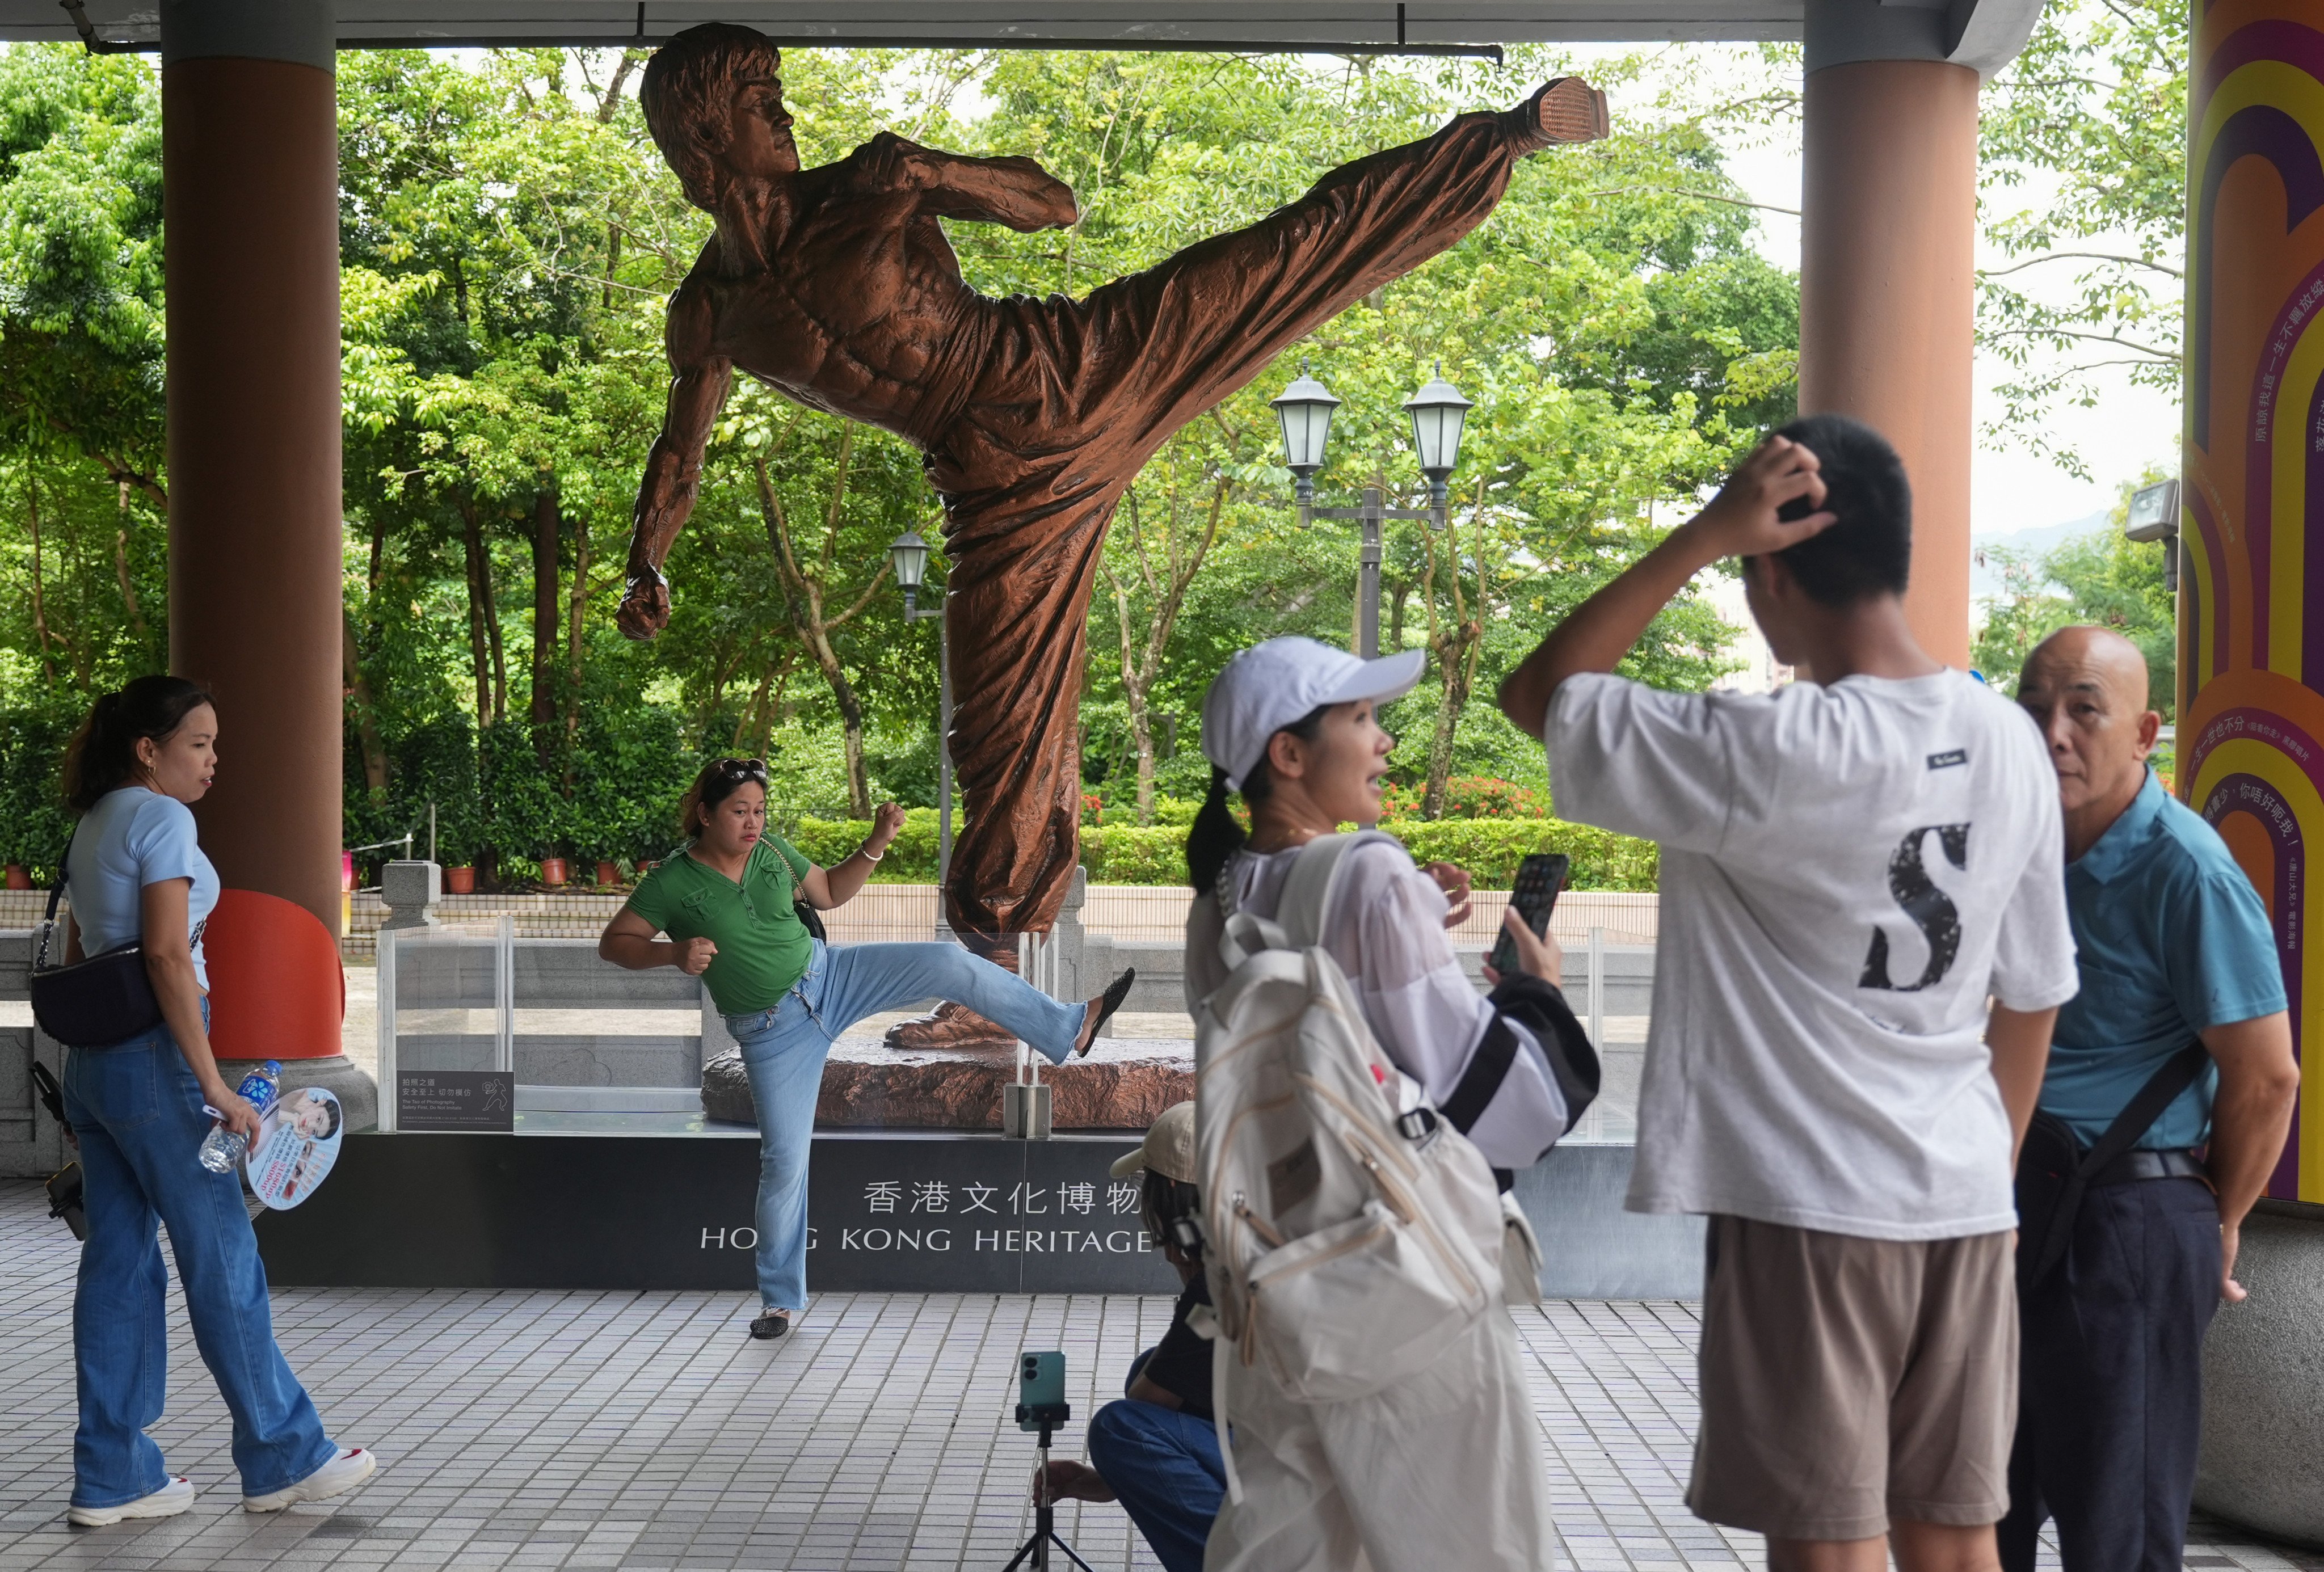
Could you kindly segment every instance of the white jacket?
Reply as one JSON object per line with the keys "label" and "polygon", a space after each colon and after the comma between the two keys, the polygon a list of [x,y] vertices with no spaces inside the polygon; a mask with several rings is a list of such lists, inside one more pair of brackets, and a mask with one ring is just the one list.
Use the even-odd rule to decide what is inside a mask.
{"label": "white jacket", "polygon": [[[1401,847],[1382,840],[1354,848],[1341,876],[1345,882],[1323,942],[1356,992],[1367,1024],[1389,1058],[1440,1103],[1450,1097],[1494,1017],[1494,1007],[1466,978],[1444,927],[1445,895]],[[1491,1164],[1508,1170],[1535,1163],[1568,1126],[1567,1108],[1538,1040],[1522,1023],[1509,1020],[1519,1051],[1500,1089],[1467,1134]],[[1189,912],[1184,980],[1190,1015],[1226,978],[1218,946],[1225,924],[1215,891],[1198,893]],[[1272,920],[1297,850],[1271,853],[1237,852],[1224,873],[1237,910]]]}

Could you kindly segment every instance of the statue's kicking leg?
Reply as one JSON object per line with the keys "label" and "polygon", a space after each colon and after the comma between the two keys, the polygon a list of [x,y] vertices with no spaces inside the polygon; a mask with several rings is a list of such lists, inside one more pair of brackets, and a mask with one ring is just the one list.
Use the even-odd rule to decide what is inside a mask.
{"label": "statue's kicking leg", "polygon": [[[1566,78],[1508,113],[1463,115],[1427,140],[1377,153],[1330,173],[1305,196],[1247,228],[1205,241],[1079,301],[999,300],[974,342],[975,387],[943,429],[928,436],[928,473],[945,501],[951,574],[945,609],[957,699],[951,745],[965,811],[945,892],[948,916],[964,944],[1010,964],[1018,932],[1047,930],[1062,904],[1076,859],[1081,793],[1076,735],[1088,598],[1114,505],[1142,465],[1173,432],[1256,377],[1282,350],[1354,300],[1454,244],[1493,210],[1517,158],[1555,142],[1605,135],[1603,95]],[[1000,1031],[954,1009],[943,1019],[891,1028],[888,1041],[900,1047],[1007,1041]]]}

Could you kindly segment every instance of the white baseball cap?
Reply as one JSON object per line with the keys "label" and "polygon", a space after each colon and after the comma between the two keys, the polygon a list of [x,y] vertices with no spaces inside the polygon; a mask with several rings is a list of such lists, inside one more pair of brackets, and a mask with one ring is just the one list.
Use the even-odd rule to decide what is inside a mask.
{"label": "white baseball cap", "polygon": [[1240,791],[1246,777],[1263,760],[1271,736],[1321,706],[1370,700],[1385,703],[1405,695],[1423,676],[1426,652],[1414,649],[1369,661],[1305,637],[1282,637],[1262,642],[1234,656],[1207,690],[1202,717],[1202,749],[1210,761],[1226,772],[1229,787]]}
{"label": "white baseball cap", "polygon": [[1121,1179],[1148,1169],[1181,1182],[1194,1182],[1196,1170],[1195,1147],[1195,1104],[1185,1100],[1164,1110],[1150,1126],[1140,1146],[1114,1162],[1110,1168],[1111,1176]]}

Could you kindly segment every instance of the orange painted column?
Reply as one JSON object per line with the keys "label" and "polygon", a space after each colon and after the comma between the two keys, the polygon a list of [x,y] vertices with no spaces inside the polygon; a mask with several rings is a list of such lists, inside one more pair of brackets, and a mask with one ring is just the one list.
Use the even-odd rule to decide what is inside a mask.
{"label": "orange painted column", "polygon": [[1803,414],[1837,412],[1860,419],[1884,432],[1904,458],[1913,486],[1914,538],[1907,610],[1916,638],[1938,659],[1966,668],[1969,651],[1969,527],[1978,75],[1942,59],[1854,60],[1818,67],[1813,12],[1804,87],[1804,167],[1802,233],[1800,408]]}
{"label": "orange painted column", "polygon": [[[2324,851],[2324,15],[2311,0],[2217,0],[2196,7],[2189,107],[2189,271],[2182,468],[2178,786],[2219,831],[2270,906],[2301,1053],[2324,1032],[2324,944],[2308,941],[2324,909],[2305,860],[2311,842]],[[2324,1202],[2324,1074],[2305,1064],[2296,1126],[2270,1190],[2279,1198]]]}
{"label": "orange painted column", "polygon": [[217,783],[196,809],[201,841],[228,893],[208,932],[217,1046],[222,1057],[336,1055],[339,974],[334,941],[338,928],[342,770],[340,401],[335,32],[330,0],[165,0],[161,13],[171,668],[215,693],[221,723]]}

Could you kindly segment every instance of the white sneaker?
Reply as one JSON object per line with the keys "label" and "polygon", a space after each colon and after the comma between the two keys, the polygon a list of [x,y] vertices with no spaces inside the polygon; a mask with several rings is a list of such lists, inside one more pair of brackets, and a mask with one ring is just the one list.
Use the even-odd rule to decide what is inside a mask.
{"label": "white sneaker", "polygon": [[171,1476],[161,1489],[129,1502],[107,1507],[71,1506],[68,1512],[68,1521],[74,1525],[88,1527],[108,1526],[128,1519],[156,1519],[184,1513],[193,1503],[196,1493],[188,1477]]}
{"label": "white sneaker", "polygon": [[330,1460],[306,1477],[281,1490],[263,1495],[244,1495],[243,1504],[246,1512],[262,1513],[278,1511],[296,1503],[319,1501],[339,1495],[368,1479],[376,1468],[376,1456],[364,1448],[342,1449]]}

